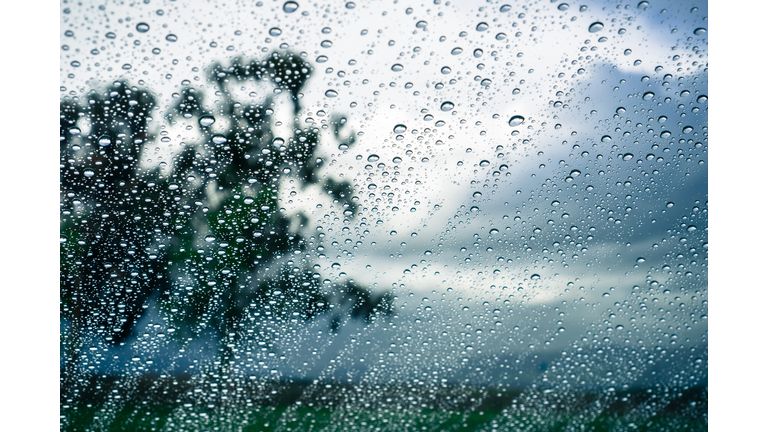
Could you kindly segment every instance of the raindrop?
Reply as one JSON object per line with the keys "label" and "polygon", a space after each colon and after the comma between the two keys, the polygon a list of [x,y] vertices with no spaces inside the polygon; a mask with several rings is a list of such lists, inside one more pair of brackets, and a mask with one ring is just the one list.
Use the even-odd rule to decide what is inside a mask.
{"label": "raindrop", "polygon": [[511,5],[507,4],[500,6],[500,12],[507,12],[511,10]]}
{"label": "raindrop", "polygon": [[691,126],[685,126],[682,130],[682,132],[686,134],[691,132],[693,131],[693,127]]}
{"label": "raindrop", "polygon": [[488,167],[490,164],[491,163],[487,160],[483,160],[480,162],[480,166],[483,167]]}
{"label": "raindrop", "polygon": [[670,203],[669,201],[666,205],[667,208],[672,208],[674,205],[674,203],[670,201]]}
{"label": "raindrop", "polygon": [[481,81],[481,85],[486,87],[490,85],[492,82],[491,80],[486,78]]}
{"label": "raindrop", "polygon": [[570,176],[575,177],[579,176],[582,173],[578,170],[575,169],[570,172]]}
{"label": "raindrop", "polygon": [[392,236],[396,236],[397,234],[398,233],[394,230],[393,230],[388,233]]}
{"label": "raindrop", "polygon": [[697,35],[702,35],[706,33],[708,31],[704,28],[698,28],[694,30],[694,34]]}
{"label": "raindrop", "polygon": [[168,41],[171,42],[175,42],[179,39],[178,38],[175,34],[169,34],[164,38]]}
{"label": "raindrop", "polygon": [[116,38],[116,34],[113,32],[107,32],[104,36],[110,39],[114,39]]}
{"label": "raindrop", "polygon": [[416,23],[416,27],[419,28],[426,28],[427,24],[427,22],[422,20]]}
{"label": "raindrop", "polygon": [[171,190],[177,190],[179,188],[179,184],[177,183],[170,183],[168,187],[170,191]]}
{"label": "raindrop", "polygon": [[213,235],[207,235],[205,238],[204,237],[205,241],[210,243],[215,241],[216,239],[217,238]]}
{"label": "raindrop", "polygon": [[73,61],[69,64],[73,67],[78,67],[82,64],[80,62],[75,60],[76,61]]}
{"label": "raindrop", "polygon": [[551,205],[554,206],[559,206],[560,204],[560,202],[556,200],[555,200],[551,202]]}
{"label": "raindrop", "polygon": [[602,142],[610,142],[612,140],[611,136],[607,135],[604,135],[601,139]]}
{"label": "raindrop", "polygon": [[333,44],[332,43],[330,40],[325,40],[321,42],[321,46],[325,48],[329,48],[332,47]]}
{"label": "raindrop", "polygon": [[299,6],[297,2],[292,1],[288,1],[284,3],[283,7],[283,11],[287,13],[291,13],[295,12],[298,8]]}
{"label": "raindrop", "polygon": [[136,24],[136,30],[140,33],[144,33],[148,32],[150,28],[148,24],[143,22]]}
{"label": "raindrop", "polygon": [[450,111],[454,108],[454,104],[453,103],[449,101],[446,101],[442,103],[440,108],[441,108],[442,111]]}
{"label": "raindrop", "polygon": [[111,137],[107,135],[104,135],[100,137],[98,141],[98,144],[103,147],[109,146],[111,143]]}
{"label": "raindrop", "polygon": [[456,47],[452,49],[451,54],[454,55],[458,55],[462,53],[463,51],[463,49],[459,47]]}
{"label": "raindrop", "polygon": [[217,134],[212,136],[212,142],[216,144],[222,144],[226,142],[227,140],[225,136],[220,134]]}
{"label": "raindrop", "polygon": [[703,103],[707,102],[708,98],[707,95],[702,95],[698,97],[697,100],[698,103]]}
{"label": "raindrop", "polygon": [[642,97],[643,100],[650,100],[654,98],[655,96],[655,94],[654,93],[649,91],[650,92],[645,92]]}
{"label": "raindrop", "polygon": [[254,203],[254,201],[255,201],[253,197],[246,196],[243,201],[245,204],[249,204],[249,205]]}
{"label": "raindrop", "polygon": [[476,30],[481,32],[484,31],[488,30],[489,26],[486,22],[481,22],[477,24],[476,29]]}
{"label": "raindrop", "polygon": [[496,40],[503,40],[507,38],[507,35],[505,33],[501,32],[495,36]]}
{"label": "raindrop", "polygon": [[541,278],[539,274],[533,274],[531,277],[532,280],[539,280]]}
{"label": "raindrop", "polygon": [[441,73],[446,75],[452,72],[451,67],[445,66],[441,68]]}
{"label": "raindrop", "polygon": [[563,11],[565,11],[569,9],[569,4],[565,3],[560,3],[562,4],[558,5],[558,10]]}
{"label": "raindrop", "polygon": [[642,1],[638,3],[637,8],[641,10],[646,10],[650,6],[648,1]]}
{"label": "raindrop", "polygon": [[281,35],[282,31],[281,29],[277,27],[272,27],[274,28],[269,29],[269,34],[274,37]]}
{"label": "raindrop", "polygon": [[622,158],[624,161],[628,161],[632,159],[633,159],[634,155],[631,153],[627,153],[622,156]]}
{"label": "raindrop", "polygon": [[338,93],[334,90],[330,89],[325,92],[325,96],[330,98],[334,98],[338,96]]}
{"label": "raindrop", "polygon": [[695,231],[698,228],[694,225],[689,225],[687,228],[688,231],[691,232]]}
{"label": "raindrop", "polygon": [[603,23],[602,23],[598,21],[593,23],[589,26],[588,31],[591,33],[595,33],[601,31],[604,27]]}
{"label": "raindrop", "polygon": [[624,55],[627,56],[631,54],[632,52],[632,50],[630,49],[625,49],[624,51]]}
{"label": "raindrop", "polygon": [[407,127],[405,125],[401,124],[397,124],[393,129],[394,132],[399,134],[400,133],[404,133],[407,129]]}
{"label": "raindrop", "polygon": [[348,9],[354,9],[356,6],[357,5],[353,2],[347,2],[345,6]]}
{"label": "raindrop", "polygon": [[69,129],[69,133],[73,135],[78,135],[82,132],[81,131],[80,129],[76,127],[73,127]]}
{"label": "raindrop", "polygon": [[206,127],[210,126],[215,123],[215,119],[213,116],[209,115],[204,115],[199,118],[199,124],[202,126]]}
{"label": "raindrop", "polygon": [[637,263],[643,263],[647,260],[643,257],[638,257],[636,260]]}
{"label": "raindrop", "polygon": [[68,239],[67,236],[63,235],[60,235],[60,243],[66,243]]}
{"label": "raindrop", "polygon": [[367,161],[370,162],[376,162],[379,160],[379,156],[375,154],[372,154],[368,156]]}
{"label": "raindrop", "polygon": [[284,145],[285,141],[284,139],[280,137],[277,137],[273,139],[272,144],[276,147],[280,147]]}
{"label": "raindrop", "polygon": [[87,177],[92,177],[95,175],[95,171],[93,169],[89,168],[85,168],[83,172],[83,175]]}
{"label": "raindrop", "polygon": [[392,65],[391,70],[395,72],[399,72],[403,70],[403,68],[404,68],[402,64],[397,63]]}
{"label": "raindrop", "polygon": [[474,57],[478,58],[482,56],[483,54],[483,50],[478,48],[479,49],[475,49],[473,55],[474,53]]}
{"label": "raindrop", "polygon": [[515,115],[510,118],[508,122],[510,126],[515,127],[520,125],[524,122],[525,118],[524,117],[519,115]]}
{"label": "raindrop", "polygon": [[399,157],[394,157],[393,159],[393,163],[401,163],[402,161],[403,160]]}

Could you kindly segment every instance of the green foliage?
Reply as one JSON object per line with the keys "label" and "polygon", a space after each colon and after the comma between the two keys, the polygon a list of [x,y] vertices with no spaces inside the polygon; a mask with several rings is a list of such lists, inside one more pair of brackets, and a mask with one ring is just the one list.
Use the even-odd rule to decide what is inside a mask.
{"label": "green foliage", "polygon": [[[207,105],[201,88],[184,87],[169,110],[162,114],[152,93],[119,80],[102,92],[94,90],[81,97],[61,100],[61,235],[61,313],[75,333],[83,331],[101,334],[115,343],[125,340],[154,297],[159,303],[180,337],[191,337],[207,326],[224,336],[237,327],[249,309],[267,308],[276,316],[312,318],[333,309],[366,319],[391,310],[391,296],[374,296],[366,289],[351,283],[324,287],[302,253],[307,247],[300,229],[308,222],[305,215],[288,216],[281,210],[279,200],[288,179],[303,188],[315,184],[322,188],[333,202],[343,208],[345,217],[353,218],[357,211],[352,184],[321,177],[318,129],[302,126],[295,118],[291,136],[277,136],[272,127],[273,97],[259,104],[235,100],[232,83],[271,81],[277,88],[290,92],[293,115],[300,113],[301,90],[313,68],[296,53],[274,53],[261,60],[233,59],[228,67],[218,62],[210,67],[210,80],[216,88],[217,103]],[[198,139],[184,144],[171,160],[148,169],[141,165],[142,158],[152,157],[158,145],[152,125],[156,118],[171,126],[180,122],[193,125]],[[337,117],[332,123],[341,149],[354,145],[354,135],[343,139],[345,119]],[[282,263],[292,255],[297,262]]]}

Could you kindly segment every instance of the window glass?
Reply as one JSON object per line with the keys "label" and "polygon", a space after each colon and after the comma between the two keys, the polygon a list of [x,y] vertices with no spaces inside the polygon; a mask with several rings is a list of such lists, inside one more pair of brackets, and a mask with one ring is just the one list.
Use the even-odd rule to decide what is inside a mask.
{"label": "window glass", "polygon": [[703,430],[707,429],[708,27],[706,2],[406,1],[312,3],[305,1],[191,2],[149,0],[116,2],[62,0],[60,68],[60,353],[62,430]]}

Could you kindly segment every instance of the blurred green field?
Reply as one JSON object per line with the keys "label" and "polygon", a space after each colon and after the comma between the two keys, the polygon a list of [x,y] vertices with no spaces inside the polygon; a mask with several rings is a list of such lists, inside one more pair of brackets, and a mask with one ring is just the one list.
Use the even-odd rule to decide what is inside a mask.
{"label": "blurred green field", "polygon": [[[672,394],[667,400],[660,400],[652,390],[637,389],[614,395],[607,400],[602,393],[587,393],[576,395],[550,395],[540,398],[538,403],[521,404],[521,392],[485,388],[449,387],[437,392],[430,403],[415,392],[407,392],[404,387],[378,388],[372,393],[370,388],[347,386],[313,386],[309,383],[272,383],[255,393],[227,398],[189,400],[184,397],[190,387],[188,383],[176,381],[176,385],[153,387],[150,380],[136,385],[129,397],[112,397],[119,381],[90,383],[77,399],[61,400],[61,431],[244,431],[482,431],[509,430],[518,431],[703,431],[707,431],[707,388],[699,387]],[[446,399],[454,396],[451,403],[437,402]]]}

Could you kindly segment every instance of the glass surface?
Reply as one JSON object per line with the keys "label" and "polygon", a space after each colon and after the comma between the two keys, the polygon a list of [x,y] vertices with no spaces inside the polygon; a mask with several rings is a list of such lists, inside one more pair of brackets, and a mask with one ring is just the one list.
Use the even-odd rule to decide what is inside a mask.
{"label": "glass surface", "polygon": [[60,322],[61,430],[223,431],[302,430],[594,430],[700,431],[707,429],[708,355],[708,173],[708,27],[706,2],[411,1],[314,3],[304,1],[190,2],[145,0],[129,2],[61,1],[60,102]]}

